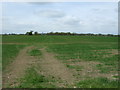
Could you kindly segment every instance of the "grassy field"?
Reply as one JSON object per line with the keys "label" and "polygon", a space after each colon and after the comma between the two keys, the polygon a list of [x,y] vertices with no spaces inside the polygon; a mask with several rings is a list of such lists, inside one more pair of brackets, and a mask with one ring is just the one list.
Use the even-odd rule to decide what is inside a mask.
{"label": "grassy field", "polygon": [[6,43],[35,43],[33,44],[38,43],[99,43],[97,44],[102,43],[106,43],[110,42],[112,43],[113,41],[113,44],[117,43],[118,39],[117,37],[109,37],[95,36],[55,36],[57,35],[53,36],[41,35],[42,36],[36,35],[38,36],[29,36],[23,35],[25,36],[21,35],[14,35],[12,36],[3,36],[2,39],[3,41],[1,42]]}
{"label": "grassy field", "polygon": [[[3,70],[4,70],[11,65],[10,64],[14,62],[20,50],[24,49],[24,48],[29,46],[33,46],[33,49],[27,51],[29,57],[38,59],[33,61],[35,62],[27,69],[26,70],[25,75],[17,81],[21,83],[20,84],[16,86],[9,86],[7,87],[22,88],[53,88],[58,87],[73,88],[117,88],[118,86],[118,37],[112,37],[104,36],[106,37],[100,36],[45,36],[47,35],[40,36],[36,36],[14,35],[12,36],[3,36],[2,40],[2,47],[2,58]],[[47,53],[48,54],[53,55],[53,59],[57,60],[56,64],[57,63],[61,64],[57,66],[63,67],[60,66],[62,63],[68,71],[72,73],[73,78],[75,82],[72,84],[66,84],[62,79],[66,79],[67,80],[68,79],[61,75],[59,80],[55,74],[51,73],[48,68],[47,70],[48,65],[47,67],[48,63],[52,69],[52,63],[47,62],[50,58],[49,57],[45,59],[45,49]],[[42,68],[42,62],[46,65],[46,69]],[[65,73],[68,75],[70,74]],[[46,60],[46,63],[44,61]],[[62,73],[62,68],[61,71]]]}

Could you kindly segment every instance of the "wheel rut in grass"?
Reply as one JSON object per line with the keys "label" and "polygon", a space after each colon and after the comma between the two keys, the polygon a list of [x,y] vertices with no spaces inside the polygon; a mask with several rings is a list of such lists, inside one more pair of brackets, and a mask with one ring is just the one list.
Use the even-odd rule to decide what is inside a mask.
{"label": "wheel rut in grass", "polygon": [[45,73],[45,74],[53,76],[56,78],[61,79],[63,83],[67,84],[68,85],[72,85],[74,83],[75,79],[72,72],[62,63],[54,57],[54,54],[50,53],[45,50],[45,48],[41,48],[43,49],[40,49],[43,55],[43,59],[41,60],[40,65],[43,71],[44,69]]}
{"label": "wheel rut in grass", "polygon": [[32,63],[33,64],[36,59],[33,57],[28,55],[27,52],[27,51],[32,49],[35,47],[31,46],[29,47],[27,47],[21,50],[18,54],[14,61],[15,62],[13,62],[8,66],[6,70],[7,70],[7,72],[3,72],[3,88],[6,88],[6,86],[12,86],[13,87],[19,84],[18,81],[18,79],[22,77],[25,73],[25,71],[28,67],[29,69],[29,65],[30,67]]}

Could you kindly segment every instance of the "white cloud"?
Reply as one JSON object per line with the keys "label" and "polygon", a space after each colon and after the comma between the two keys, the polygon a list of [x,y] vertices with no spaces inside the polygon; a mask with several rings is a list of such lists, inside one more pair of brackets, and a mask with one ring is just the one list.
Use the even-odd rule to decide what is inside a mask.
{"label": "white cloud", "polygon": [[71,26],[76,25],[80,25],[80,23],[81,23],[79,18],[74,16],[66,16],[64,17],[57,20],[57,21],[63,24],[68,25],[73,25]]}
{"label": "white cloud", "polygon": [[64,17],[65,15],[65,13],[59,10],[51,9],[47,9],[43,10],[40,10],[35,12],[36,14],[42,16],[50,18],[55,18]]}
{"label": "white cloud", "polygon": [[38,5],[42,5],[53,4],[52,2],[26,2],[29,4]]}

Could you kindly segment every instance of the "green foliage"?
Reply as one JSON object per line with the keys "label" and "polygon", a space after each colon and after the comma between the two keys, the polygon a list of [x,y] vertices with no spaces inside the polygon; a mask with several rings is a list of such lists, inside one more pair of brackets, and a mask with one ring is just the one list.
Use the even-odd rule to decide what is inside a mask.
{"label": "green foliage", "polygon": [[96,65],[97,69],[99,69],[101,74],[102,73],[109,73],[110,71],[114,71],[116,69],[114,68],[109,66],[101,65],[103,64],[100,64]]}
{"label": "green foliage", "polygon": [[41,51],[37,49],[34,49],[28,52],[31,56],[41,56],[42,55]]}
{"label": "green foliage", "polygon": [[26,32],[26,35],[33,35],[33,31],[29,31],[31,32]]}
{"label": "green foliage", "polygon": [[[116,44],[108,43],[100,44],[102,43],[92,43],[92,42],[88,44],[84,43],[78,44],[66,44],[60,45],[62,44],[57,44],[53,45],[52,43],[52,45],[48,45],[49,48],[48,49],[49,52],[53,52],[58,54],[57,57],[62,60],[77,59],[75,60],[80,59],[88,61],[92,61],[95,60],[93,61],[107,62],[111,64],[116,64],[117,60],[117,55],[113,55],[113,57],[105,57],[104,59],[104,55],[108,55],[112,56],[110,54],[105,52],[101,52],[100,50],[109,50],[110,52],[110,49],[116,49],[116,51],[118,47],[116,46],[118,46],[116,42]],[[95,51],[96,50],[98,51]]]}
{"label": "green foliage", "polygon": [[106,78],[99,78],[101,77],[87,80],[80,81],[79,84],[78,82],[76,86],[78,87],[76,88],[118,88],[118,81],[113,81],[109,80]]}
{"label": "green foliage", "polygon": [[112,76],[115,78],[119,79],[120,77],[120,76]]}
{"label": "green foliage", "polygon": [[36,36],[32,35],[31,36],[23,35],[12,35],[14,36],[10,35],[12,36],[4,36],[2,37],[3,43],[9,43],[7,42],[14,43],[82,43],[80,44],[85,43],[87,44],[94,43],[92,44],[97,43],[99,44],[97,45],[106,43],[110,42],[109,43],[111,42],[113,44],[118,41],[118,37],[108,37],[94,36],[54,36],[40,35],[34,35]]}
{"label": "green foliage", "polygon": [[34,32],[34,35],[39,35],[39,33],[38,32]]}

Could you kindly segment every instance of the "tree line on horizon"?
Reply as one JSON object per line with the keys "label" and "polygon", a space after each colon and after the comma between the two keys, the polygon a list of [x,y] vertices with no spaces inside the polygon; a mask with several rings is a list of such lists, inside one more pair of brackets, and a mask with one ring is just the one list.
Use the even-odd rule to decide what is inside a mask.
{"label": "tree line on horizon", "polygon": [[86,33],[78,33],[64,32],[51,32],[45,33],[41,32],[43,33],[38,33],[37,31],[33,32],[35,31],[30,31],[28,32],[24,33],[26,34],[17,34],[13,33],[9,34],[1,34],[4,35],[31,35],[29,36],[34,35],[73,35],[86,36],[120,36],[120,35],[107,34],[103,34],[99,33],[99,34],[88,33],[84,34]]}

